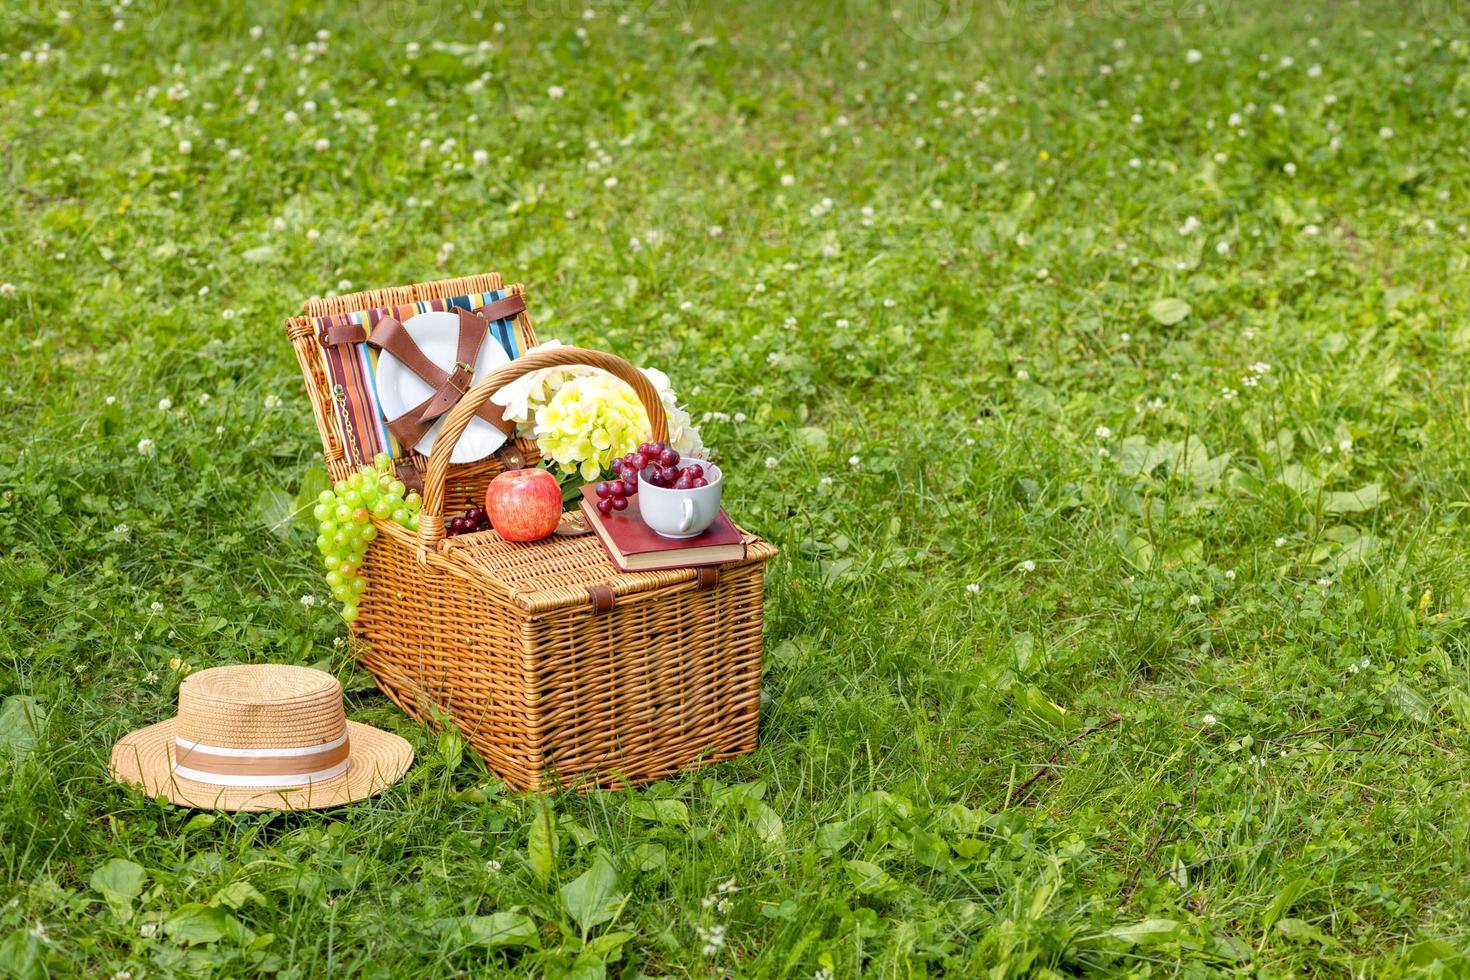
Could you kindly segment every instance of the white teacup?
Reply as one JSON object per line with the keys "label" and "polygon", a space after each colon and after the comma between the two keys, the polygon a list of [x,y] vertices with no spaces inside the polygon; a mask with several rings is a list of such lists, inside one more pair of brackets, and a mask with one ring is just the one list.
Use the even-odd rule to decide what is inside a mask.
{"label": "white teacup", "polygon": [[639,473],[639,511],[645,523],[661,536],[678,539],[691,538],[704,532],[716,519],[720,513],[722,489],[722,473],[717,465],[700,460],[690,459],[680,463],[677,468],[681,470],[697,462],[703,469],[708,486],[683,490],[659,487],[646,480],[646,469]]}

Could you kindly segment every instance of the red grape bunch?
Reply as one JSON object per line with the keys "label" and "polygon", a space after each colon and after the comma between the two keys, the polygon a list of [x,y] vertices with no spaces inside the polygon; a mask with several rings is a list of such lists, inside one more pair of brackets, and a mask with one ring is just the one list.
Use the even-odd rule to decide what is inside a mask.
{"label": "red grape bunch", "polygon": [[611,468],[619,479],[598,483],[595,488],[597,511],[605,516],[615,511],[624,511],[628,505],[627,497],[637,493],[639,473],[647,470],[647,480],[652,485],[668,489],[691,489],[708,485],[703,468],[698,462],[679,468],[680,454],[660,441],[640,444],[637,450],[612,461]]}
{"label": "red grape bunch", "polygon": [[446,521],[446,537],[452,537],[461,534],[491,530],[492,526],[488,515],[482,507],[473,505],[461,514],[453,517]]}

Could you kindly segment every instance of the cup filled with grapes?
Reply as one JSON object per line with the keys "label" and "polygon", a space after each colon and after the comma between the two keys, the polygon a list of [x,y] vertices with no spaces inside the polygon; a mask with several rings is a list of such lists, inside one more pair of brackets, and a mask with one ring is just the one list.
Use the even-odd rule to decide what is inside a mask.
{"label": "cup filled with grapes", "polygon": [[660,442],[641,444],[635,451],[612,461],[612,468],[618,479],[596,484],[597,511],[605,516],[629,508],[629,497],[647,490],[640,499],[639,512],[645,523],[658,534],[672,538],[691,538],[705,531],[719,515],[722,490],[722,474],[717,465],[702,460],[682,459],[677,451]]}

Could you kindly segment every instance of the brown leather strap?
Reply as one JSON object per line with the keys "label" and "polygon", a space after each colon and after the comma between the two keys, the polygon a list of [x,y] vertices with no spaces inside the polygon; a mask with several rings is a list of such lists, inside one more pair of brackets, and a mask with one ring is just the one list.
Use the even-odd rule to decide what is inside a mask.
{"label": "brown leather strap", "polygon": [[322,327],[318,332],[319,341],[324,346],[338,346],[344,344],[364,342],[367,338],[367,332],[363,326],[356,324],[348,323]]}
{"label": "brown leather strap", "polygon": [[610,586],[602,584],[588,586],[587,590],[593,605],[593,611],[595,615],[605,614],[613,609],[615,602],[615,594]]}
{"label": "brown leather strap", "polygon": [[501,466],[503,471],[518,470],[526,467],[525,459],[519,448],[514,441],[508,441],[493,454]]}
{"label": "brown leather strap", "polygon": [[488,321],[496,321],[514,317],[525,311],[526,307],[524,296],[520,294],[510,294],[502,299],[490,302],[474,311]]}
{"label": "brown leather strap", "polygon": [[[426,357],[401,322],[387,315],[375,326],[367,342],[376,349],[390,353],[421,379],[436,389],[435,394],[396,418],[387,421],[387,425],[396,440],[407,449],[416,446],[437,418],[455,405],[467,390],[472,379],[472,365],[486,336],[486,324],[484,320],[461,309],[456,369],[452,374],[443,370]],[[503,408],[487,401],[476,414],[488,422],[507,435],[513,435],[516,425],[504,418]]]}
{"label": "brown leather strap", "polygon": [[474,313],[459,307],[458,312],[458,334],[455,364],[452,371],[437,384],[437,390],[419,414],[420,421],[430,422],[446,412],[455,405],[468,389],[473,380],[474,366],[481,348],[487,336],[488,322]]}
{"label": "brown leather strap", "polygon": [[719,571],[718,567],[712,566],[705,566],[697,568],[696,588],[701,591],[713,588],[718,584],[719,578]]}
{"label": "brown leather strap", "polygon": [[394,471],[398,480],[404,483],[407,489],[421,493],[423,489],[423,479],[422,474],[408,459],[394,460]]}

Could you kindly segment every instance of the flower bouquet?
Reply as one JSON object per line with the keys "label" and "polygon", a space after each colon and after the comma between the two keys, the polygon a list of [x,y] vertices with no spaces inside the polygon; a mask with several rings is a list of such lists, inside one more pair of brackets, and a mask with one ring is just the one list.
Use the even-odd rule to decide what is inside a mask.
{"label": "flower bouquet", "polygon": [[[535,440],[562,487],[564,501],[577,500],[582,484],[594,482],[615,471],[615,461],[634,452],[651,438],[652,427],[644,407],[628,384],[595,368],[576,366],[547,369],[529,374],[495,393],[490,400],[504,409],[504,418],[516,422],[518,435]],[[668,422],[668,446],[683,457],[704,458],[705,448],[688,412],[679,405],[668,376],[656,369],[640,368],[659,394]],[[551,340],[527,352],[562,347],[558,341]]]}

